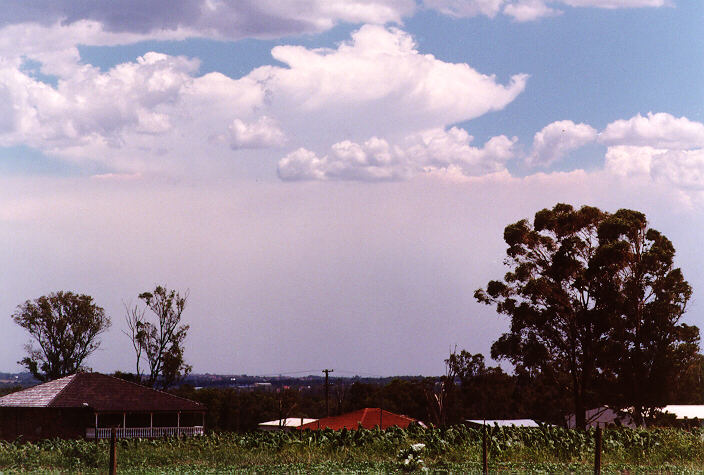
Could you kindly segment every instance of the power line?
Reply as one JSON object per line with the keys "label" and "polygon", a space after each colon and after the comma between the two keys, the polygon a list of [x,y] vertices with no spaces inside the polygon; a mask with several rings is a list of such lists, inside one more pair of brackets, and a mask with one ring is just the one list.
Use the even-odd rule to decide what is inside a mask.
{"label": "power line", "polygon": [[271,377],[300,374],[306,374],[313,375],[319,372],[319,369],[311,369],[307,370],[295,371],[265,373],[258,375],[253,375],[251,376]]}

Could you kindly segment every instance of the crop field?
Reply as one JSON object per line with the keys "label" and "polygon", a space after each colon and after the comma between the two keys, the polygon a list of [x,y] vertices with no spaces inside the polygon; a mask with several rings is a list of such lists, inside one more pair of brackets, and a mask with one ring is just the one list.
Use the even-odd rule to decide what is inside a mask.
{"label": "crop field", "polygon": [[[299,433],[223,433],[188,439],[122,440],[117,443],[118,470],[122,473],[184,473],[255,472],[262,473],[399,472],[429,469],[436,473],[481,472],[482,430],[460,427],[441,429],[424,429],[416,427],[407,429],[340,431],[323,431]],[[585,432],[545,426],[540,428],[488,428],[489,465],[490,471],[513,472],[559,472],[588,473],[593,471],[594,453],[594,431]],[[645,472],[691,473],[704,471],[704,430],[655,429],[646,430],[611,429],[604,431],[602,459],[604,473]],[[35,443],[0,442],[0,471],[5,472],[62,472],[105,473],[109,463],[109,441],[92,442],[87,441],[49,440]]]}

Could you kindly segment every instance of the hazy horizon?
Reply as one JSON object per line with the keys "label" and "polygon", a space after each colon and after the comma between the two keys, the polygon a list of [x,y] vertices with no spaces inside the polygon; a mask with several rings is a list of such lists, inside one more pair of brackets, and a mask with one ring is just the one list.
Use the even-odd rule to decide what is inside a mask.
{"label": "hazy horizon", "polygon": [[4,0],[0,21],[0,256],[4,271],[0,283],[0,369],[16,373],[29,336],[9,318],[18,304],[61,289],[90,294],[113,320],[99,348],[84,364],[100,372],[133,371],[135,358],[125,330],[124,305],[157,285],[191,292],[183,320],[191,326],[184,357],[196,373],[275,374],[330,368],[370,375],[439,375],[452,348],[488,355],[491,344],[508,326],[507,320],[474,300],[473,291],[505,273],[503,227],[558,202],[596,206],[609,212],[628,207],[645,212],[652,226],[674,241],[678,264],[695,291],[683,321],[704,326],[700,294],[704,287],[699,232],[704,222],[704,3],[681,0],[358,0],[251,2],[209,1],[77,3],[40,1],[30,4]]}

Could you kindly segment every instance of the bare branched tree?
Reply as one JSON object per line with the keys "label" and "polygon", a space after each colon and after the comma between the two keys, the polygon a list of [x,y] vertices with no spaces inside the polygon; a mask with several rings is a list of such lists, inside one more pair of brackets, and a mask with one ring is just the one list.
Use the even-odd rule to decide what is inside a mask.
{"label": "bare branched tree", "polygon": [[[137,305],[133,308],[126,307],[126,318],[129,332],[125,332],[132,342],[137,358],[137,371],[141,375],[140,361],[142,357],[146,357],[149,367],[149,374],[145,381],[152,387],[167,388],[187,375],[191,370],[191,366],[186,364],[184,360],[184,343],[190,326],[180,324],[182,314],[185,308],[188,295],[188,290],[182,295],[174,290],[168,290],[164,287],[158,285],[153,292],[144,292],[138,296],[146,305],[141,311]],[[145,318],[147,308],[156,320],[154,323]]]}
{"label": "bare branched tree", "polygon": [[139,333],[140,329],[143,325],[146,308],[140,309],[138,305],[129,305],[123,302],[125,309],[125,318],[128,329],[128,331],[123,330],[123,333],[129,337],[132,343],[136,356],[136,374],[138,381],[142,381],[143,373],[140,365],[144,350]]}
{"label": "bare branched tree", "polygon": [[348,394],[349,387],[345,382],[339,381],[334,387],[334,394],[335,400],[337,407],[337,415],[342,414],[343,409],[343,405]]}
{"label": "bare branched tree", "polygon": [[454,387],[454,383],[456,375],[453,365],[449,364],[455,352],[453,352],[445,363],[445,373],[438,381],[433,378],[428,378],[430,383],[425,385],[425,394],[428,405],[430,415],[433,422],[436,426],[443,427],[447,424],[447,413],[450,395]]}

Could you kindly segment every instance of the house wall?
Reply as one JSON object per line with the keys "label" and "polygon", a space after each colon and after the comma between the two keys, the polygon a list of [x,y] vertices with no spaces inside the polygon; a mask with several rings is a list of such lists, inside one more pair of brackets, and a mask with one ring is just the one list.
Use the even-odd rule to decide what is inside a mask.
{"label": "house wall", "polygon": [[85,429],[94,425],[93,413],[87,408],[40,408],[0,407],[0,439],[10,441],[18,439],[29,441],[58,437],[68,439],[84,438],[85,434]]}

